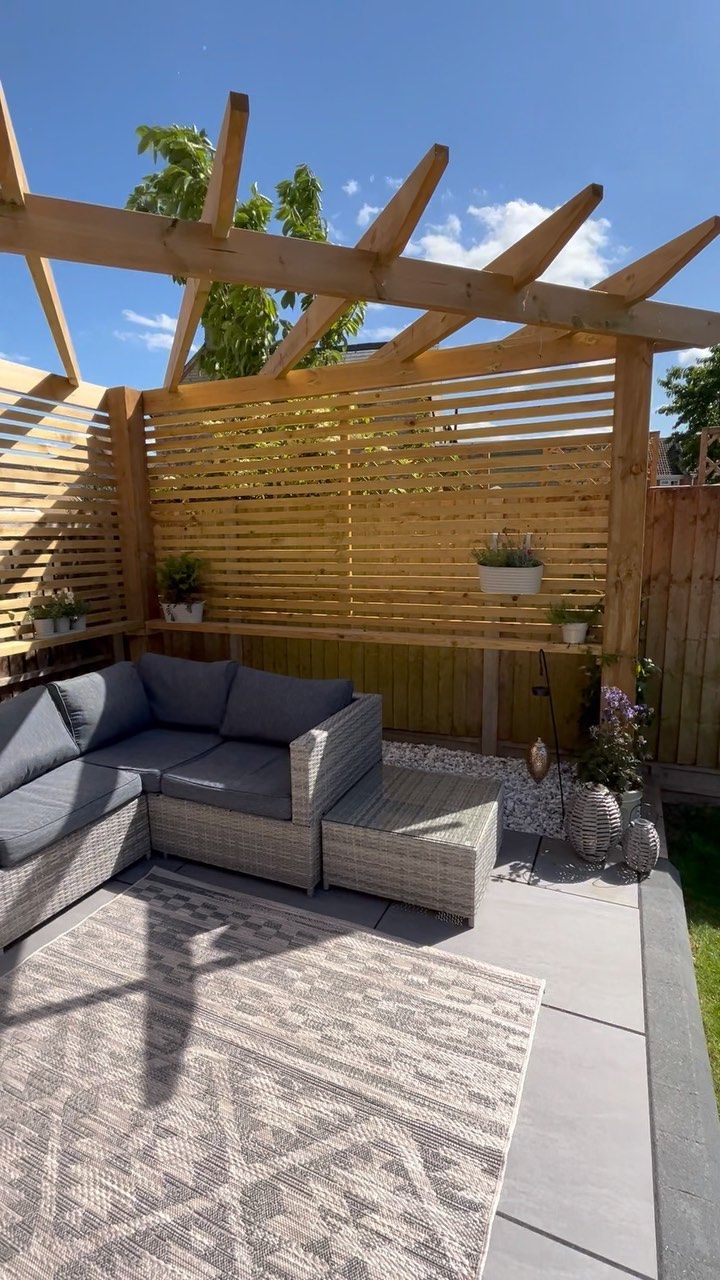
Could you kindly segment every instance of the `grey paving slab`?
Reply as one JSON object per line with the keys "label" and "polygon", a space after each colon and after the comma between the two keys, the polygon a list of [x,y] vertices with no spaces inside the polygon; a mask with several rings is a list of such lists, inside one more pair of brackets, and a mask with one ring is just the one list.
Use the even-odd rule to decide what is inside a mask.
{"label": "grey paving slab", "polygon": [[183,860],[175,857],[152,856],[148,859],[144,858],[121,872],[113,878],[112,883],[119,882],[127,884],[135,883],[153,869],[178,870],[183,864]]}
{"label": "grey paving slab", "polygon": [[614,1265],[579,1251],[565,1243],[497,1215],[493,1224],[489,1252],[482,1280],[625,1280],[628,1274],[625,1270],[618,1270]]}
{"label": "grey paving slab", "polygon": [[111,901],[126,886],[119,882],[108,881],[105,885],[85,897],[0,953],[0,973],[7,972],[31,955],[73,927],[102,906]]}
{"label": "grey paving slab", "polygon": [[500,881],[489,884],[472,930],[442,920],[439,916],[393,904],[382,918],[379,928],[393,936],[424,945],[435,945],[488,963],[546,979],[544,1003],[641,1032],[644,1024],[639,913],[617,905],[582,897],[550,893],[530,885]]}
{"label": "grey paving slab", "polygon": [[499,1207],[503,1213],[617,1265],[656,1279],[657,1275],[653,1181],[644,1037],[553,1009],[541,1009]]}
{"label": "grey paving slab", "polygon": [[529,881],[534,859],[538,848],[539,839],[538,834],[518,832],[506,829],[503,833],[500,852],[491,875],[492,880],[508,879],[525,883]]}
{"label": "grey paving slab", "polygon": [[612,855],[604,867],[598,869],[584,862],[575,855],[566,841],[556,838],[548,837],[543,839],[529,883],[559,891],[638,908],[638,879],[636,874],[625,867],[618,855]]}
{"label": "grey paving slab", "polygon": [[371,928],[377,924],[388,905],[387,900],[343,889],[317,890],[311,898],[303,890],[198,863],[185,862],[177,873],[224,889],[248,894],[304,910],[337,917]]}

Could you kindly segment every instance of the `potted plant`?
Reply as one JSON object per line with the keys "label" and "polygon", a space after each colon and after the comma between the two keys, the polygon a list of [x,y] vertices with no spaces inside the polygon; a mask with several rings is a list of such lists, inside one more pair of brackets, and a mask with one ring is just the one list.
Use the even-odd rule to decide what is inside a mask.
{"label": "potted plant", "polygon": [[201,596],[203,561],[187,552],[176,556],[170,556],[161,561],[157,569],[157,578],[162,612],[166,621],[200,623],[203,617],[204,603]]}
{"label": "potted plant", "polygon": [[536,593],[540,590],[543,573],[543,565],[532,546],[532,536],[527,533],[520,542],[505,534],[493,533],[485,546],[473,548],[472,554],[478,566],[478,572],[481,589],[486,593],[515,595]]}
{"label": "potted plant", "polygon": [[40,638],[47,638],[55,634],[55,626],[58,613],[58,600],[54,595],[37,597],[28,610],[28,619],[32,621],[35,637]]}
{"label": "potted plant", "polygon": [[601,692],[601,722],[590,730],[591,743],[580,757],[578,764],[578,776],[581,782],[606,787],[619,801],[623,831],[642,800],[642,769],[648,754],[644,730],[652,718],[652,710],[643,704],[635,704],[618,688],[608,687]]}
{"label": "potted plant", "polygon": [[594,606],[584,607],[573,606],[568,600],[563,599],[559,602],[551,604],[548,610],[548,619],[551,624],[561,626],[563,643],[576,645],[585,643],[588,627],[596,623],[603,606],[599,600]]}
{"label": "potted plant", "polygon": [[86,616],[89,611],[89,604],[81,598],[75,597],[71,591],[67,591],[65,597],[63,607],[65,614],[69,619],[70,625],[70,630],[74,632],[82,631],[86,630],[87,620]]}

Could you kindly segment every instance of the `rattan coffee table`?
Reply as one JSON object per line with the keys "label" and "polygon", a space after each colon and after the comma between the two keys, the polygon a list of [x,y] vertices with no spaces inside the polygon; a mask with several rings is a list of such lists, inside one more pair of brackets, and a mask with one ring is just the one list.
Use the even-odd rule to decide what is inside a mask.
{"label": "rattan coffee table", "polygon": [[323,886],[341,886],[467,918],[471,926],[497,856],[501,834],[501,784],[493,779],[380,765],[364,776],[326,815],[322,823]]}

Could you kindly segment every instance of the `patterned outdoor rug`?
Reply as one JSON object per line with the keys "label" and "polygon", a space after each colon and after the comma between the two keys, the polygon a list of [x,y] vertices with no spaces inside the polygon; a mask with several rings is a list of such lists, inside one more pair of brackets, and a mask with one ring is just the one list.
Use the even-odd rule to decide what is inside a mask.
{"label": "patterned outdoor rug", "polygon": [[542,983],[447,954],[402,945],[344,922],[213,889],[170,873],[153,872],[0,981],[0,1274],[7,1280],[185,1280],[331,1280],[474,1280],[482,1269],[540,1001]]}

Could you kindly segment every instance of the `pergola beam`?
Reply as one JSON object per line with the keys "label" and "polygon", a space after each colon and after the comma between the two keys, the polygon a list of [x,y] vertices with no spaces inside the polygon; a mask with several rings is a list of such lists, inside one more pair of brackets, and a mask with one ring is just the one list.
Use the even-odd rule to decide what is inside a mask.
{"label": "pergola beam", "polygon": [[[201,220],[210,225],[214,238],[224,240],[232,227],[237,199],[237,192],[249,117],[249,100],[245,94],[230,92],[226,107],[204,203]],[[171,388],[178,385],[209,294],[210,282],[192,278],[186,281],[165,376],[165,386]]]}
{"label": "pergola beam", "polygon": [[[604,189],[598,184],[590,184],[491,262],[486,269],[510,276],[517,289],[537,279],[558,255],[602,199]],[[453,314],[430,312],[418,319],[371,356],[370,360],[410,360],[426,351],[464,326],[468,321]]]}
{"label": "pergola beam", "polygon": [[226,240],[218,241],[207,224],[27,194],[24,208],[0,206],[0,250],[158,273],[255,286],[324,293],[341,298],[356,297],[402,306],[546,326],[610,336],[632,336],[675,344],[677,348],[714,345],[720,342],[720,313],[645,301],[628,308],[623,298],[608,293],[537,282],[518,290],[510,276],[401,257],[379,267],[376,255],[368,251],[232,228]]}
{"label": "pergola beam", "polygon": [[[422,160],[359,240],[356,247],[376,253],[382,262],[388,262],[403,252],[448,164],[449,154],[447,147],[435,144]],[[261,372],[268,375],[283,376],[300,360],[345,312],[354,300],[321,295],[316,297],[294,326],[265,363]]]}
{"label": "pergola beam", "polygon": [[[28,268],[68,379],[74,385],[79,385],[81,378],[77,360],[69,330],[60,301],[50,263],[43,257],[37,254],[27,254],[26,259]],[[0,82],[0,198],[20,208],[24,207],[28,190],[28,184],[3,87]]]}
{"label": "pergola beam", "polygon": [[[657,292],[714,239],[720,234],[720,217],[712,216],[602,280],[592,288],[621,296],[629,307],[644,299],[650,298]],[[526,325],[505,339],[507,345],[527,342],[533,334],[538,336],[538,330],[533,326]],[[560,337],[565,330],[557,329],[553,336]]]}

